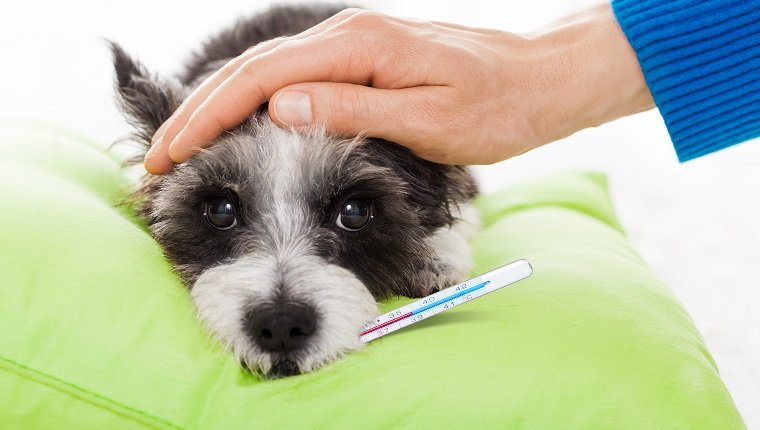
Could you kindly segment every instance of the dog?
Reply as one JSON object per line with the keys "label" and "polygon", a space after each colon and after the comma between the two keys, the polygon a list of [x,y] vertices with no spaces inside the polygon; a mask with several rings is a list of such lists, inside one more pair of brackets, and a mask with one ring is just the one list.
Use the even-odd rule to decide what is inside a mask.
{"label": "dog", "polygon": [[[357,332],[378,314],[376,300],[390,296],[422,297],[464,280],[472,264],[468,239],[478,226],[471,202],[478,189],[466,167],[436,164],[419,158],[400,145],[378,139],[334,137],[317,128],[308,132],[281,129],[270,121],[264,107],[245,122],[217,139],[215,143],[161,177],[146,174],[133,196],[135,206],[181,279],[186,283],[200,319],[244,367],[263,376],[275,378],[310,372],[362,346]],[[134,131],[130,139],[141,149],[131,164],[137,164],[150,146],[151,137],[196,85],[230,59],[262,41],[301,32],[344,9],[334,5],[280,6],[242,20],[209,39],[191,58],[177,78],[158,78],[116,44],[109,41],[114,62],[117,104]]]}

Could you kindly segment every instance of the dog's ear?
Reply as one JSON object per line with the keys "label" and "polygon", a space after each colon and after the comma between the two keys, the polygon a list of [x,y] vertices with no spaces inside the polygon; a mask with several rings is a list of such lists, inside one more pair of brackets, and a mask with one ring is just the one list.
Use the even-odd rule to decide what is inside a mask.
{"label": "dog's ear", "polygon": [[158,128],[177,108],[181,100],[182,88],[177,84],[163,80],[152,74],[140,63],[131,57],[117,44],[109,41],[108,44],[112,53],[116,79],[115,86],[117,104],[127,120],[134,128],[133,138],[145,151],[149,148],[152,136]]}

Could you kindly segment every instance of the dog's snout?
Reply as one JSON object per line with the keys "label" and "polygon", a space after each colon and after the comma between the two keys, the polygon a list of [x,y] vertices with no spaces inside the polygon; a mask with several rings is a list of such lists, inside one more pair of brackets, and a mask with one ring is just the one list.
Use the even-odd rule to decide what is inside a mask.
{"label": "dog's snout", "polygon": [[246,329],[255,343],[265,350],[275,352],[287,352],[294,351],[303,347],[314,332],[316,325],[316,313],[313,307],[303,303],[287,302],[272,305],[260,306],[249,311],[246,315]]}

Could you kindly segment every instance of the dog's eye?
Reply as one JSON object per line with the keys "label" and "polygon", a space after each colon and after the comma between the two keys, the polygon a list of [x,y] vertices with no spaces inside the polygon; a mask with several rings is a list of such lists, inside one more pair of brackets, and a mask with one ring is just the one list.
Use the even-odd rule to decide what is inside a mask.
{"label": "dog's eye", "polygon": [[355,199],[347,199],[342,205],[335,224],[340,228],[349,231],[358,231],[366,227],[373,217],[372,214],[372,206],[370,200],[353,198]]}
{"label": "dog's eye", "polygon": [[233,227],[237,224],[236,213],[234,204],[226,198],[222,197],[218,197],[210,200],[205,204],[204,216],[212,227],[221,230],[227,230]]}

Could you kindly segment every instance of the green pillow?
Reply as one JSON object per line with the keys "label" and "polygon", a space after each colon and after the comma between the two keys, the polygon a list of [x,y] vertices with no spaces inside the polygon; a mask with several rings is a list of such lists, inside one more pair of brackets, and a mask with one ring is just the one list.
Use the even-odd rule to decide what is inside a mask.
{"label": "green pillow", "polygon": [[[518,186],[478,200],[485,227],[473,242],[477,262],[473,275],[519,258],[529,258],[535,271],[532,278],[372,343],[366,348],[311,374],[266,381],[242,371],[232,355],[211,339],[195,317],[188,294],[163,258],[159,247],[126,207],[117,205],[129,183],[116,160],[98,145],[64,131],[0,125],[0,347],[0,429],[115,429],[142,428],[257,429],[367,428],[572,429],[742,429],[741,419],[700,336],[684,309],[629,245],[612,209],[602,174],[566,174]],[[408,302],[406,298],[383,303],[384,311]]]}

